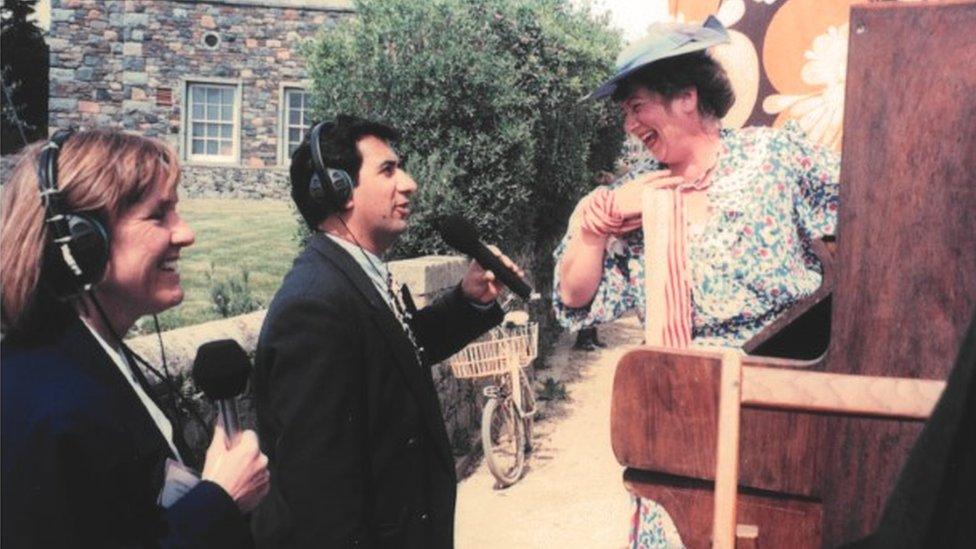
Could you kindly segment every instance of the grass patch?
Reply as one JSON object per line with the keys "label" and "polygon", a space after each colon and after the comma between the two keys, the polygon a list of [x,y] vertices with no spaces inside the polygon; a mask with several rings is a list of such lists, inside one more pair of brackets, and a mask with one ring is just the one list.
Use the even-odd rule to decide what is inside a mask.
{"label": "grass patch", "polygon": [[[211,269],[214,282],[240,277],[243,270],[248,272],[248,284],[252,297],[266,306],[280,285],[283,276],[289,269],[299,248],[293,237],[297,222],[289,203],[275,200],[202,199],[182,199],[177,209],[196,233],[196,243],[181,252],[180,270],[185,296],[182,304],[160,314],[161,329],[166,330],[222,318],[211,301]],[[138,325],[141,332],[152,331],[152,320],[142,319]]]}

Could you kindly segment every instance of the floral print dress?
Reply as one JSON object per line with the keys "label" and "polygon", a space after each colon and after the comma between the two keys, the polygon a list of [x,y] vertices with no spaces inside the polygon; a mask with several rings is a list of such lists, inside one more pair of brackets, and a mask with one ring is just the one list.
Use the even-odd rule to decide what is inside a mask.
{"label": "floral print dress", "polygon": [[[811,241],[834,233],[837,225],[839,158],[830,150],[809,142],[795,122],[789,122],[781,129],[758,127],[720,131],[722,147],[707,193],[710,210],[707,221],[688,227],[687,248],[692,287],[692,346],[739,347],[792,305],[815,291],[821,283],[822,268],[812,250]],[[645,312],[643,231],[639,229],[607,241],[602,279],[592,302],[586,308],[567,308],[559,298],[560,279],[556,269],[553,298],[556,317],[564,327],[575,330],[617,319],[628,310],[635,310],[642,321]],[[636,548],[683,546],[665,510],[653,501],[636,501],[631,543]],[[610,186],[614,188],[662,165],[650,159],[638,163],[628,174]],[[570,229],[553,254],[558,265],[574,232]]]}

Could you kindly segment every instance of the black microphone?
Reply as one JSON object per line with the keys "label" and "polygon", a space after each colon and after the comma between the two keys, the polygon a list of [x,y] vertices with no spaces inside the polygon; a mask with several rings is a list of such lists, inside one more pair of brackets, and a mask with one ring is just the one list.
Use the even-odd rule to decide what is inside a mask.
{"label": "black microphone", "polygon": [[514,271],[505,265],[485,244],[481,242],[476,228],[466,220],[458,216],[447,216],[441,220],[438,226],[438,231],[445,242],[453,248],[473,258],[484,268],[493,272],[497,279],[523,299],[528,300],[537,298],[538,294],[534,293],[532,288]]}
{"label": "black microphone", "polygon": [[225,339],[205,343],[199,347],[192,367],[192,379],[198,388],[216,404],[219,417],[227,437],[228,448],[232,445],[240,431],[240,421],[235,398],[243,392],[248,380],[250,369],[250,361],[244,349],[234,340]]}

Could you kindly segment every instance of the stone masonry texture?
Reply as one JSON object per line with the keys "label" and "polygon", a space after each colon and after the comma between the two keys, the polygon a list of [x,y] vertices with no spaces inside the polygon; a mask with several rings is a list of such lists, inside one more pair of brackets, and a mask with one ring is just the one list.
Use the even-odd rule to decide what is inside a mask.
{"label": "stone masonry texture", "polygon": [[[51,130],[68,127],[115,127],[166,140],[178,148],[184,167],[182,192],[191,197],[281,198],[288,197],[287,161],[279,151],[282,85],[306,83],[308,78],[302,51],[303,44],[352,14],[351,1],[333,0],[52,0],[51,27],[48,41],[50,48],[50,88],[49,117]],[[183,148],[186,81],[219,81],[238,85],[241,93],[238,135],[241,151],[237,160],[228,166],[187,162]],[[212,49],[203,42],[208,32],[216,35],[220,42]]]}

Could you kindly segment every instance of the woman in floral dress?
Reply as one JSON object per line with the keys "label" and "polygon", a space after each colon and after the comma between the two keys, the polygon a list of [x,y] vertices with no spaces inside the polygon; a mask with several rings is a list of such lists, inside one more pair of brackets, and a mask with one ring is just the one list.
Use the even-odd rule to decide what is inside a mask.
{"label": "woman in floral dress", "polygon": [[[638,162],[623,179],[583,197],[571,218],[567,233],[555,252],[556,268],[553,300],[557,317],[566,328],[577,330],[613,320],[632,309],[642,318],[645,312],[644,279],[644,237],[641,225],[642,194],[645,188],[674,188],[679,195],[680,255],[666,258],[687,279],[688,309],[675,309],[685,316],[690,345],[739,347],[798,300],[814,292],[820,285],[822,268],[812,249],[812,241],[834,233],[837,216],[839,160],[831,151],[810,143],[795,124],[780,129],[757,127],[736,130],[722,129],[720,121],[735,100],[725,70],[705,51],[710,46],[727,41],[726,30],[712,17],[702,26],[662,23],[649,28],[649,35],[620,54],[616,75],[590,95],[594,98],[610,96],[623,110],[625,131],[640,140],[654,158]],[[665,510],[651,500],[635,500],[631,547],[682,547],[681,540]],[[651,303],[651,312],[666,305]]]}

